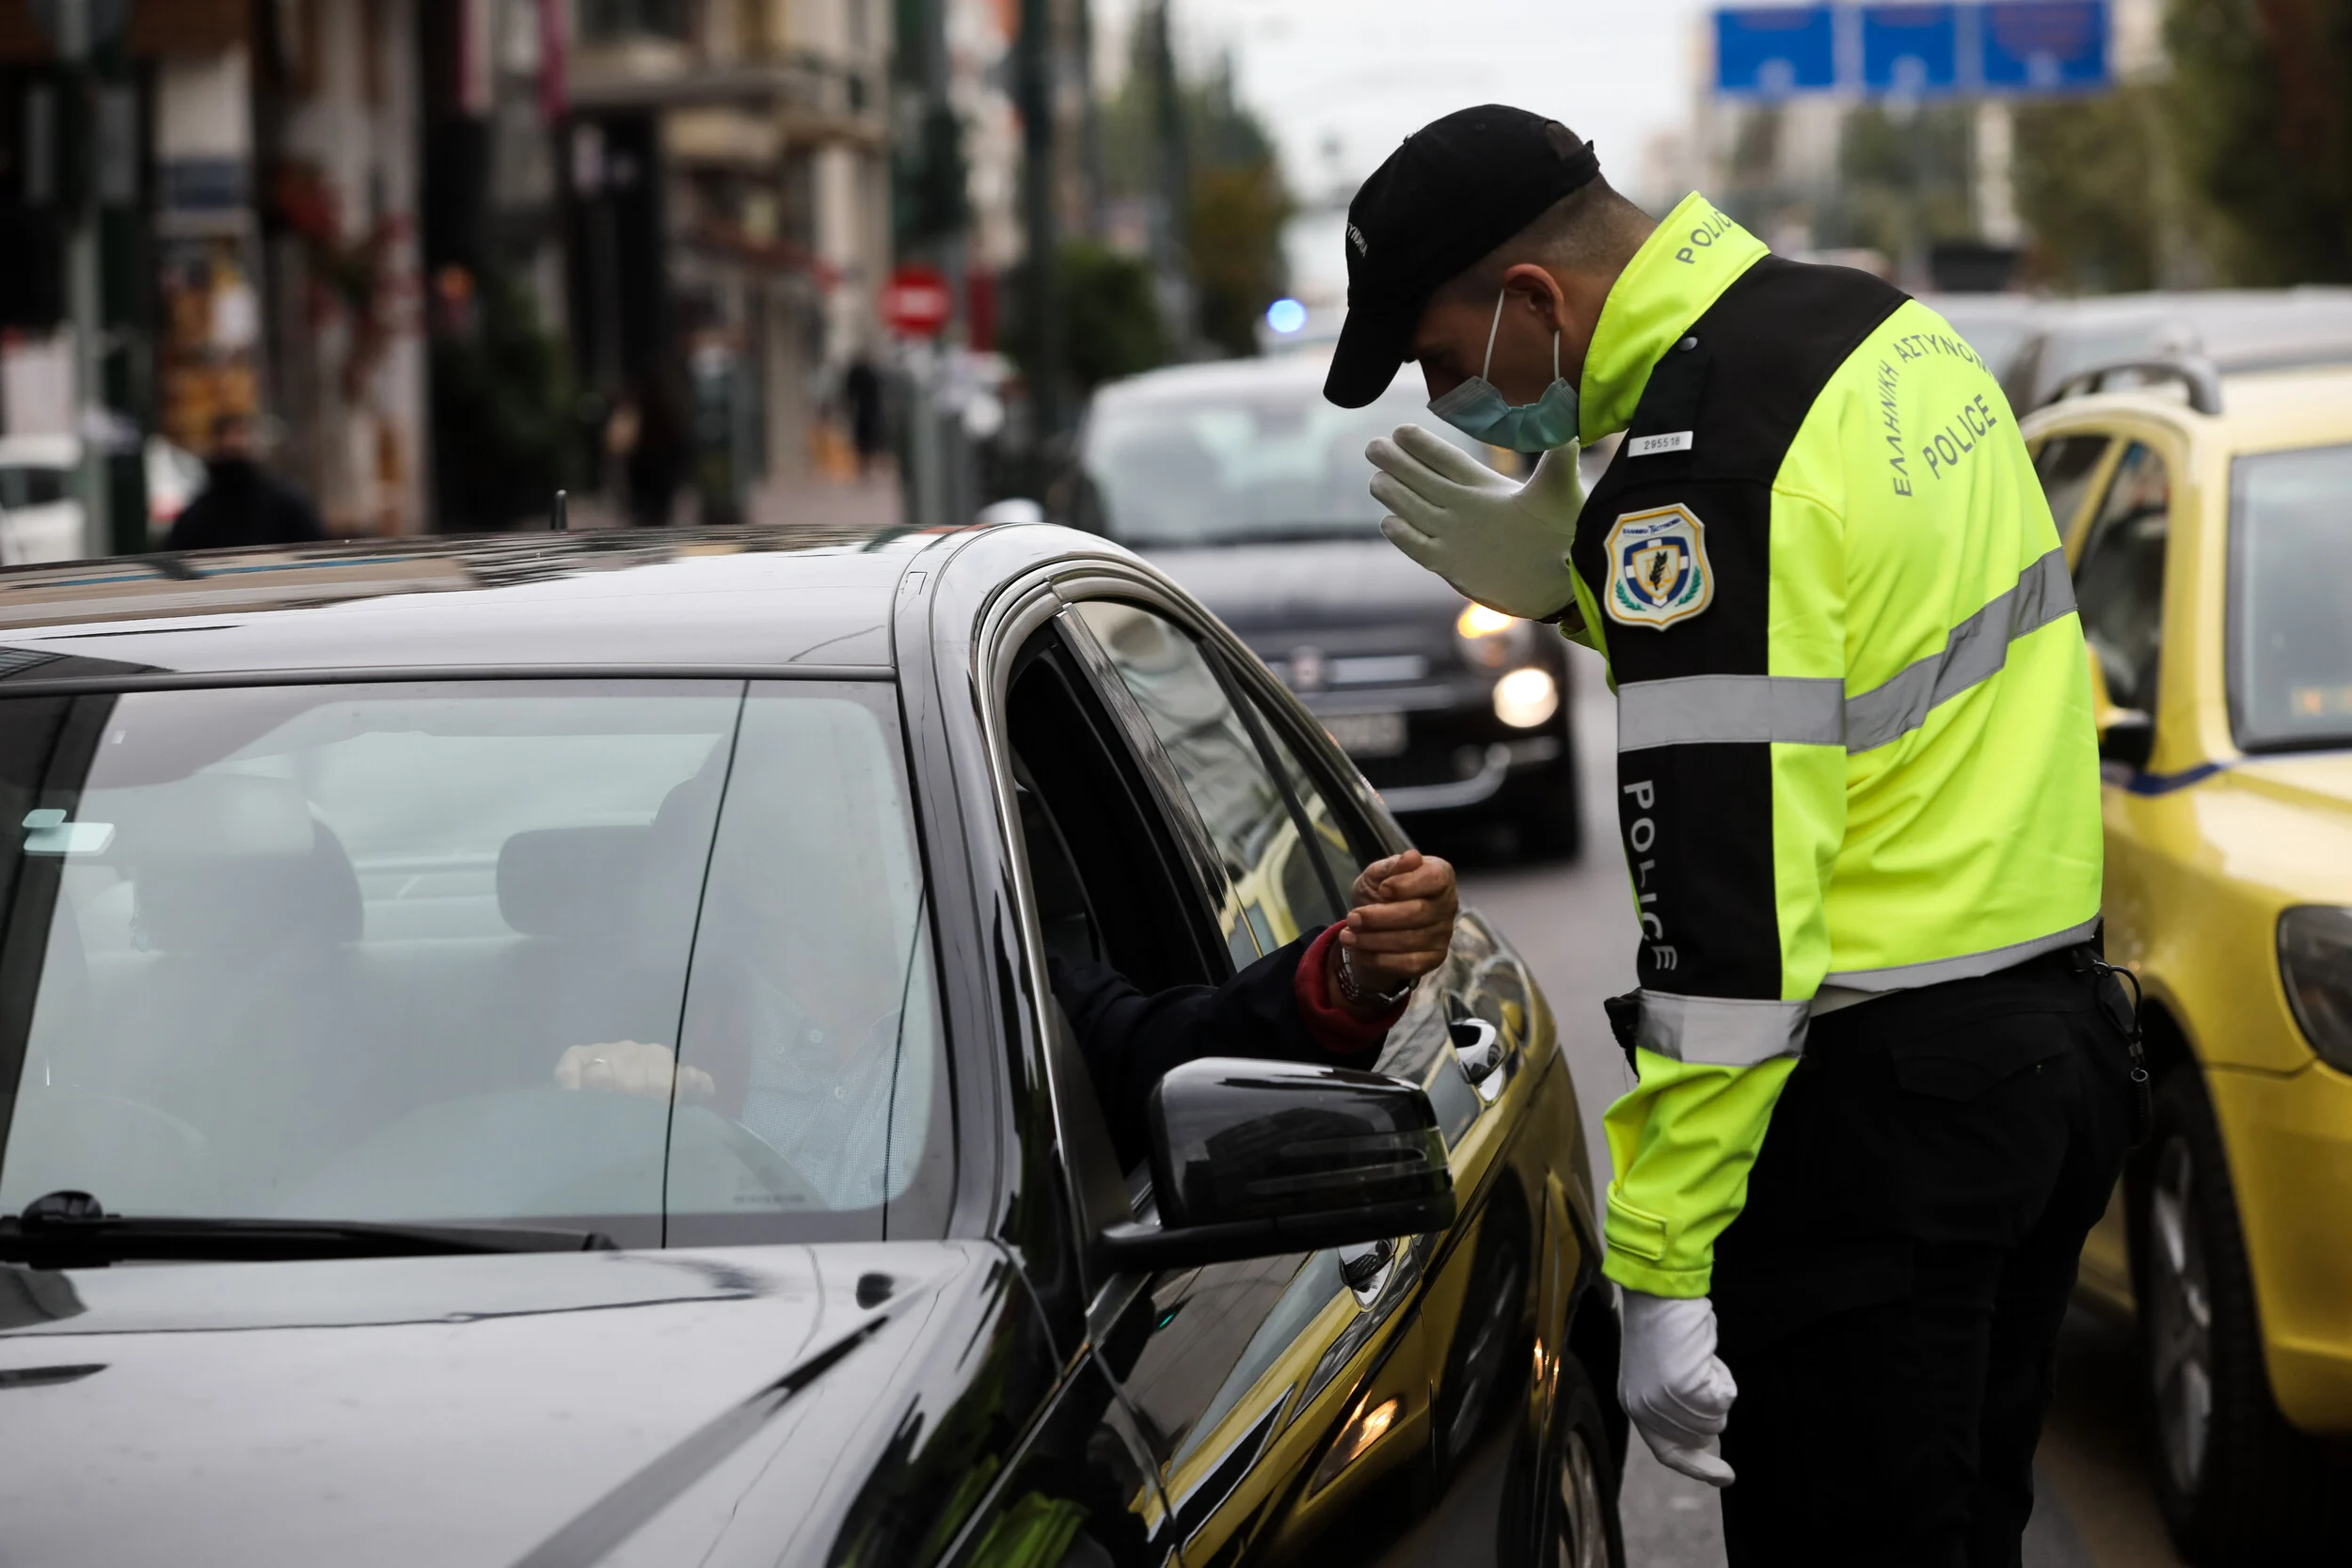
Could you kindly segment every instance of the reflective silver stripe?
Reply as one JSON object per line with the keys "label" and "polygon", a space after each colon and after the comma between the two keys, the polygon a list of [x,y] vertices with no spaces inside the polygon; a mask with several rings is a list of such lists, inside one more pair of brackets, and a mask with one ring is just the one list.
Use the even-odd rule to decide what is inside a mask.
{"label": "reflective silver stripe", "polygon": [[2010,644],[2074,610],[2075,605],[2062,551],[2054,549],[2026,568],[2015,584],[1951,629],[1941,651],[1918,659],[1883,685],[1849,699],[1836,678],[1756,675],[1704,675],[1627,683],[1618,687],[1619,752],[1682,744],[1740,743],[1842,744],[1850,753],[1873,750],[1920,727],[1933,708],[1983,682],[2004,668]]}
{"label": "reflective silver stripe", "polygon": [[1850,753],[1883,746],[1921,726],[1932,708],[1984,681],[2004,668],[2010,643],[2074,610],[2074,601],[2063,552],[2055,548],[2023,570],[2015,586],[1994,598],[1950,631],[1944,648],[1911,664],[1886,683],[1846,701],[1844,740]]}
{"label": "reflective silver stripe", "polygon": [[1957,958],[1874,970],[1834,972],[1825,975],[1821,984],[1871,992],[1894,991],[1994,973],[2039,956],[2087,941],[2098,927],[2099,920],[2096,916],[2079,925],[2042,937]]}
{"label": "reflective silver stripe", "polygon": [[1643,989],[1636,1044],[1658,1054],[1684,1063],[1746,1067],[1785,1055],[1801,1054],[1809,1018],[1808,1003],[1689,996]]}
{"label": "reflective silver stripe", "polygon": [[1785,742],[1839,746],[1843,737],[1843,684],[1837,677],[1779,677],[1761,675],[1699,675],[1621,684],[1617,690],[1620,753],[1653,747],[1686,744]]}

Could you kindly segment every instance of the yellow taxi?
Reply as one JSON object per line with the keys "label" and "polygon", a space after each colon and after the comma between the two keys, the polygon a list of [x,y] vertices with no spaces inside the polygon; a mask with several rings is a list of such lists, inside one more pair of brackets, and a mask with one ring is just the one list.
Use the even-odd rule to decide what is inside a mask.
{"label": "yellow taxi", "polygon": [[2097,1302],[2137,1313],[2161,1449],[2157,1485],[2175,1541],[2193,1561],[2352,1560],[2352,1481],[2343,1462],[2352,1429],[2352,369],[2317,369],[2226,377],[2196,360],[2134,369],[2134,388],[2063,398],[2022,421],[2068,553],[2092,662],[2103,760],[2107,955],[2141,980],[2154,1124],[2084,1257],[2081,1288]]}

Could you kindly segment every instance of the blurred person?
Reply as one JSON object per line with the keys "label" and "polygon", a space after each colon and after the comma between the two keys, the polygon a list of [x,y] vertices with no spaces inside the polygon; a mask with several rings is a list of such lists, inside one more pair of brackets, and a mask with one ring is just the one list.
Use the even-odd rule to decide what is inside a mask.
{"label": "blurred person", "polygon": [[870,477],[884,450],[885,438],[882,377],[868,356],[861,352],[849,362],[843,372],[840,389],[841,404],[857,460],[860,478]]}
{"label": "blurred person", "polygon": [[606,423],[606,451],[620,462],[628,513],[633,527],[647,528],[668,526],[687,462],[686,433],[658,376],[639,376],[621,393]]}
{"label": "blurred person", "polygon": [[[831,899],[823,920],[799,918],[791,878],[755,879],[770,907],[747,919],[705,923],[726,945],[707,997],[693,1005],[706,1024],[690,1054],[709,1065],[677,1065],[668,1045],[627,1039],[568,1047],[553,1070],[559,1087],[669,1097],[716,1103],[790,1161],[835,1208],[881,1201],[905,976],[895,965],[878,970],[875,958],[903,952]],[[1181,986],[1147,994],[1105,963],[1050,958],[1052,989],[1074,1033],[1123,1165],[1147,1156],[1145,1114],[1151,1089],[1169,1069],[1210,1054],[1370,1066],[1417,980],[1445,962],[1458,904],[1449,863],[1410,850],[1369,865],[1354,882],[1347,918],[1263,957],[1218,986]]]}
{"label": "blurred person", "polygon": [[[1618,808],[1639,922],[1638,991],[1610,1008],[1639,1084],[1608,1112],[1607,1273],[1623,1289],[1620,1400],[1661,1462],[1720,1488],[1730,1563],[2016,1565],[2033,1499],[2031,1464],[2081,1243],[2108,1202],[2133,1127],[2138,1057],[2132,1003],[2097,951],[2103,844],[2087,653],[2057,531],[2009,407],[1984,364],[1934,312],[1865,272],[1782,261],[1697,193],[1658,222],[1609,187],[1591,145],[1543,117],[1490,104],[1443,118],[1408,138],[1355,195],[1345,233],[1351,305],[1325,387],[1334,404],[1362,407],[1417,361],[1434,415],[1480,440],[1539,456],[1520,483],[1413,425],[1369,449],[1390,540],[1474,601],[1548,623],[1605,657],[1618,699]],[[1578,476],[1579,443],[1627,436],[1588,499]]]}
{"label": "blurred person", "polygon": [[164,548],[173,550],[318,542],[328,536],[312,502],[293,486],[268,472],[260,462],[257,422],[249,413],[232,412],[216,416],[212,425],[206,485],[179,514],[164,540]]}
{"label": "blurred person", "polygon": [[[891,1132],[911,1115],[898,1069],[918,948],[920,890],[910,856],[893,848],[895,806],[841,784],[874,776],[868,768],[827,768],[826,755],[848,757],[854,745],[817,722],[791,733],[747,731],[735,757],[715,759],[656,820],[656,838],[704,819],[691,798],[707,798],[728,768],[767,786],[727,801],[707,862],[709,884],[698,921],[686,909],[700,887],[655,885],[645,896],[648,929],[696,931],[680,1057],[662,1040],[626,1038],[567,1047],[553,1068],[560,1087],[679,1098],[711,1104],[779,1152],[833,1209],[869,1207],[889,1196]],[[1214,1053],[1368,1064],[1403,1008],[1409,985],[1445,961],[1458,902],[1451,864],[1411,851],[1375,863],[1358,876],[1347,918],[1263,957],[1219,986],[1189,986],[1146,995],[1105,964],[1052,959],[1051,982],[1086,1059],[1123,1162],[1142,1158],[1149,1090],[1170,1067]],[[703,865],[704,856],[655,853],[647,863]]]}

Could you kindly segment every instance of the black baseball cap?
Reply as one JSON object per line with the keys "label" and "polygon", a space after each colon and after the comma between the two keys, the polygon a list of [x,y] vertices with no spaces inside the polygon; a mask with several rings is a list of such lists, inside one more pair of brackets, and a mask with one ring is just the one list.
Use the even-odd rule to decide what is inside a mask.
{"label": "black baseball cap", "polygon": [[1363,407],[1382,395],[1408,354],[1419,319],[1433,292],[1492,251],[1564,197],[1598,177],[1598,164],[1590,143],[1579,141],[1565,125],[1524,110],[1490,103],[1457,111],[1413,133],[1363,184],[1350,203],[1345,239],[1349,282],[1348,310],[1325,385],[1325,398],[1341,407]]}

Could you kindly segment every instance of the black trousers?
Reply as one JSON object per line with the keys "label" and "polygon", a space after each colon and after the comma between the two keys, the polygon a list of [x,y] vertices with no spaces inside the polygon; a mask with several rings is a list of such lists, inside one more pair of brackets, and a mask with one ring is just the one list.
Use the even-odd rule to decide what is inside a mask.
{"label": "black trousers", "polygon": [[1990,975],[1891,995],[1816,1019],[1754,1168],[1745,1210],[1719,1240],[1713,1278],[1722,1354],[1739,1386],[1722,1449],[1739,1478],[1721,1497],[1732,1566],[1866,1564],[1877,1568],[2015,1568],[2033,1499],[2032,1459],[2051,1389],[2054,1347],[2086,1236],[2107,1204],[2130,1137],[2133,1091],[2125,1039],[2095,1006],[2091,977],[2060,953]]}

